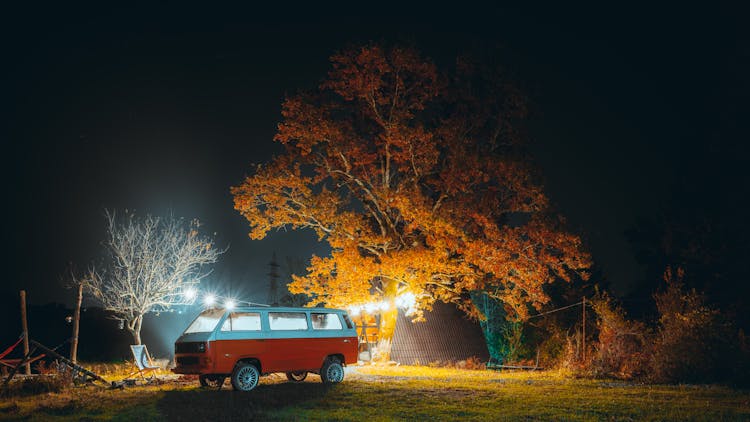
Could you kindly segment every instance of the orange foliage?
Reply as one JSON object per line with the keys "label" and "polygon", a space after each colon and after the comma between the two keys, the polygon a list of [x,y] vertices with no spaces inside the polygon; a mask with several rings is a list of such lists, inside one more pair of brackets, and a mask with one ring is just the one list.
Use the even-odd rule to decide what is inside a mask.
{"label": "orange foliage", "polygon": [[480,288],[503,300],[518,319],[527,316],[529,304],[537,308],[549,300],[542,286],[557,279],[568,280],[574,271],[584,275],[590,261],[578,237],[561,230],[561,220],[550,216],[546,197],[523,158],[518,134],[510,123],[526,114],[522,98],[489,71],[459,60],[455,76],[441,75],[435,65],[412,49],[368,46],[345,51],[332,57],[332,69],[316,91],[300,93],[285,100],[275,140],[285,146],[285,153],[257,170],[232,190],[236,208],[250,223],[252,239],[263,239],[272,228],[312,229],[333,248],[330,257],[313,257],[306,276],[294,278],[289,291],[311,295],[317,303],[339,306],[391,299],[407,291],[416,295],[419,309],[429,309],[435,300],[458,303],[471,313],[475,310],[461,295]]}

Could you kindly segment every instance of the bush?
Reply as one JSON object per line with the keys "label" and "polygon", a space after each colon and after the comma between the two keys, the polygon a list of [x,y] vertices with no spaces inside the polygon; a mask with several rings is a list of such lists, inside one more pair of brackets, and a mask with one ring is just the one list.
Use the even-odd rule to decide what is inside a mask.
{"label": "bush", "polygon": [[645,374],[648,368],[649,345],[648,330],[642,322],[628,320],[623,309],[613,303],[612,299],[605,293],[601,293],[591,303],[597,317],[598,339],[595,353],[590,363],[590,368],[595,376],[612,376],[624,379],[630,379]]}
{"label": "bush", "polygon": [[731,377],[731,381],[738,386],[746,388],[750,386],[750,342],[742,329],[740,329],[737,336],[739,351],[738,349],[737,370],[732,372],[733,376]]}
{"label": "bush", "polygon": [[552,322],[548,324],[544,325],[544,336],[538,347],[540,366],[547,368],[567,367],[569,362],[566,362],[567,355],[566,350],[568,343],[570,342],[566,331]]}
{"label": "bush", "polygon": [[685,292],[682,280],[684,275],[683,270],[678,268],[676,276],[668,267],[664,275],[667,289],[654,295],[659,317],[658,325],[651,362],[653,380],[659,382],[706,382],[723,380],[728,376],[730,361],[738,348],[732,345],[733,336],[729,325],[723,322],[718,310],[706,305],[704,296],[693,289]]}

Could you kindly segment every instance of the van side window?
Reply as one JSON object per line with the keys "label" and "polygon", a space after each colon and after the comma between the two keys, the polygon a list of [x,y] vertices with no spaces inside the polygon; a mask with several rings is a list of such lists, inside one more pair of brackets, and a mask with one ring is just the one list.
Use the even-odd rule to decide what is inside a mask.
{"label": "van side window", "polygon": [[341,322],[337,314],[333,313],[312,313],[311,317],[313,329],[318,330],[341,330],[342,326]]}
{"label": "van side window", "polygon": [[260,314],[256,312],[232,312],[222,325],[221,331],[261,331],[261,325]]}
{"label": "van side window", "polygon": [[302,312],[269,312],[270,330],[307,330],[308,328],[306,314]]}

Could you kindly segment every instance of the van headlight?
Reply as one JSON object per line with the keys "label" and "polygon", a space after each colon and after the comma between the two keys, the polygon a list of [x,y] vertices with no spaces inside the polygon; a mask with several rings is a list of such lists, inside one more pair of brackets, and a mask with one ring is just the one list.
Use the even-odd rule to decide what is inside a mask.
{"label": "van headlight", "polygon": [[197,344],[197,351],[202,353],[206,351],[206,344],[205,342],[201,342]]}

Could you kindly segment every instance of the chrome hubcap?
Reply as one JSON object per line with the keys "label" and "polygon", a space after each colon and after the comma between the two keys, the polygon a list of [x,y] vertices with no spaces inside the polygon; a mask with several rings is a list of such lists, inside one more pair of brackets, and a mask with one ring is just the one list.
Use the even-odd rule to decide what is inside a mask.
{"label": "chrome hubcap", "polygon": [[337,383],[342,381],[344,376],[344,372],[343,368],[340,364],[336,363],[330,365],[327,370],[326,374],[329,381],[332,382]]}
{"label": "chrome hubcap", "polygon": [[258,376],[257,372],[254,368],[250,367],[245,367],[239,370],[238,377],[237,377],[240,384],[243,390],[250,390],[255,387],[258,381]]}

